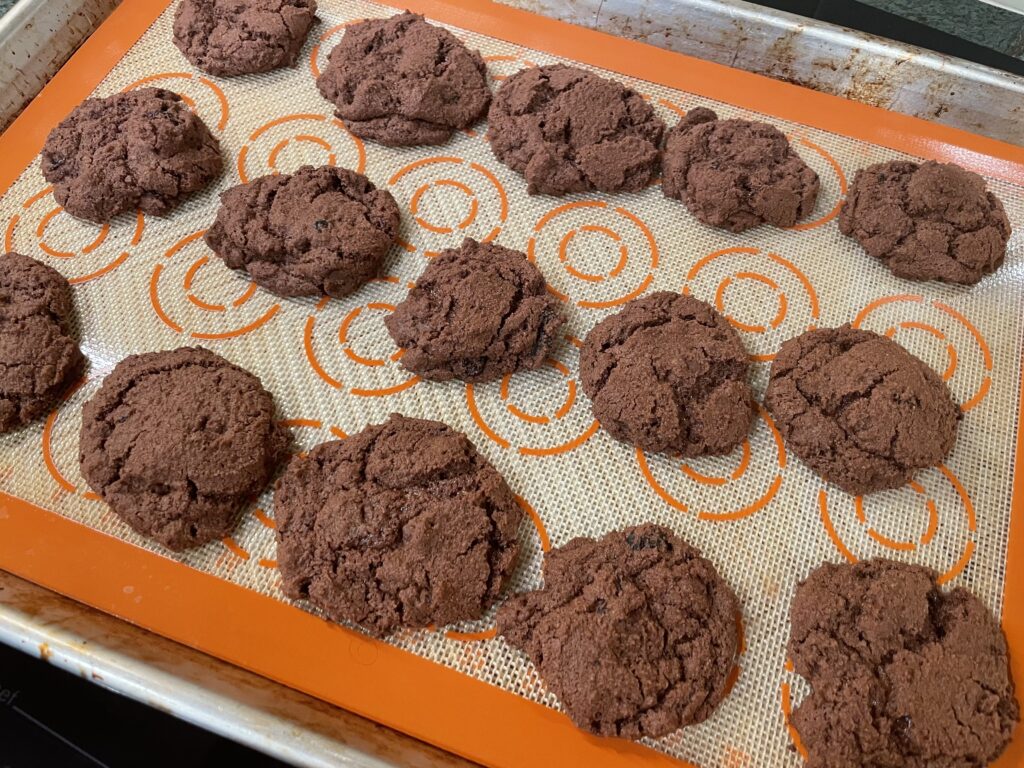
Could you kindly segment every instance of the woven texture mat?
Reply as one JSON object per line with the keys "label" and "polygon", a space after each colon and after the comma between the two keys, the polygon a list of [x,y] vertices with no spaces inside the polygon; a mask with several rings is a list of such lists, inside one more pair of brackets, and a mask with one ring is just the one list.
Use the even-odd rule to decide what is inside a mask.
{"label": "woven texture mat", "polygon": [[[47,422],[0,439],[3,490],[138,546],[158,550],[124,526],[86,487],[76,468],[80,407],[118,360],[131,353],[201,343],[259,375],[304,448],[383,420],[392,412],[439,419],[466,433],[504,475],[529,513],[522,534],[525,554],[511,589],[537,586],[543,549],[648,520],[669,526],[713,560],[742,600],[745,643],[735,687],[710,720],[650,745],[701,766],[796,765],[782,709],[805,688],[785,667],[788,608],[795,583],[819,563],[879,555],[930,565],[999,612],[1007,543],[1021,345],[1020,288],[1024,242],[1024,190],[990,179],[1017,230],[1000,273],[969,289],[900,281],[839,233],[834,220],[848,180],[859,166],[900,157],[896,152],[772,118],[823,180],[818,210],[791,232],[765,227],[737,236],[699,225],[678,202],[665,200],[657,185],[638,194],[530,198],[522,179],[494,160],[479,124],[442,147],[395,150],[359,141],[346,132],[315,88],[314,77],[349,21],[394,13],[373,3],[323,0],[319,24],[294,70],[214,82],[189,68],[171,42],[172,6],[98,86],[98,96],[153,83],[182,93],[220,139],[228,165],[220,181],[164,219],[127,215],[100,229],[74,220],[58,209],[34,162],[0,203],[6,247],[48,262],[73,280],[84,351],[90,360],[87,378]],[[903,489],[856,500],[823,484],[786,451],[764,410],[745,445],[729,457],[688,461],[637,452],[599,431],[577,381],[579,338],[628,299],[655,289],[685,291],[717,305],[734,323],[755,360],[755,385],[762,393],[772,356],[782,341],[811,327],[847,323],[889,334],[944,375],[966,414],[947,464],[925,472]],[[220,190],[265,173],[329,162],[356,168],[393,193],[403,210],[402,241],[387,259],[383,277],[344,300],[283,300],[257,288],[210,253],[200,236],[214,218]],[[568,313],[567,335],[543,370],[480,386],[420,382],[401,368],[382,322],[435,253],[468,235],[525,251],[539,264]],[[475,624],[399,635],[389,641],[426,658],[551,707],[558,707],[525,657],[493,637],[493,613]],[[282,600],[275,563],[272,496],[268,493],[246,512],[233,536],[179,557],[190,566]],[[524,66],[553,62],[548,54],[456,29],[455,33],[486,56],[494,84]],[[670,125],[694,105],[707,104],[724,116],[765,117],[649,83],[619,77],[649,98]]]}

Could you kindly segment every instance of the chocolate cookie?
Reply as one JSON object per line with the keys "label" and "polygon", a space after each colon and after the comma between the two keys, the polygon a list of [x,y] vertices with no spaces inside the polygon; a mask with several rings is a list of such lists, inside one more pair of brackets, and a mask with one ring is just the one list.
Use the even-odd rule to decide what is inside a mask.
{"label": "chocolate cookie", "polygon": [[196,347],[129,356],[118,363],[83,409],[80,450],[82,476],[120,518],[138,532],[176,551],[197,546],[230,533],[244,503],[261,491],[286,453],[290,436],[275,418],[273,400],[257,377],[208,350]]}
{"label": "chocolate cookie", "polygon": [[71,289],[66,279],[56,270],[29,257],[13,252],[0,257],[0,432],[11,431],[47,413],[81,368],[83,360],[77,342],[73,339],[69,328],[72,312]]}
{"label": "chocolate cookie", "polygon": [[204,187],[222,171],[222,160],[219,144],[199,117],[189,110],[178,94],[160,88],[143,88],[102,98],[90,98],[74,109],[48,136],[41,154],[41,169],[46,180],[54,185],[53,194],[58,203],[72,216],[103,224],[121,212],[138,209],[147,214],[164,215],[188,195]]}
{"label": "chocolate cookie", "polygon": [[427,266],[409,295],[384,322],[395,343],[406,352],[400,360],[406,368],[428,379],[439,380],[459,379],[474,382],[490,381],[519,370],[534,370],[543,364],[565,320],[557,301],[546,289],[546,283],[540,270],[521,253],[490,243],[483,243],[467,238],[460,248],[445,250]]}
{"label": "chocolate cookie", "polygon": [[229,267],[245,269],[258,284],[281,296],[327,295],[340,298],[352,292],[376,275],[382,261],[398,234],[399,209],[390,192],[376,188],[365,176],[343,168],[304,166],[293,174],[266,175],[222,192],[217,218],[204,239]]}
{"label": "chocolate cookie", "polygon": [[651,452],[677,452],[685,457],[728,454],[747,437],[755,413],[752,391],[748,382],[749,358],[738,336],[726,319],[707,304],[692,297],[669,292],[657,292],[631,301],[619,312],[604,319],[589,332],[584,341],[580,359],[582,387],[591,400],[594,416],[613,437]]}
{"label": "chocolate cookie", "polygon": [[194,66],[218,77],[267,72],[280,67],[294,65],[310,29],[316,21],[317,0],[182,0],[175,13],[173,28],[173,42]]}
{"label": "chocolate cookie", "polygon": [[352,438],[320,444],[305,457],[295,457],[277,486],[275,498],[279,566],[285,594],[294,599],[307,598],[334,620],[351,622],[382,636],[402,627],[417,628],[479,618],[495,602],[513,572],[519,551],[518,532],[523,514],[506,482],[464,435],[439,422],[394,415],[385,424],[369,426]]}
{"label": "chocolate cookie", "polygon": [[497,613],[498,631],[512,646],[527,652],[575,725],[598,735],[637,739],[643,737],[657,738],[707,719],[725,695],[738,648],[738,603],[732,590],[700,552],[662,526],[644,525],[610,533],[598,540],[577,538],[547,554],[543,566],[544,588],[512,597]]}
{"label": "chocolate cookie", "polygon": [[764,400],[790,450],[820,476],[851,494],[858,495],[899,487],[911,480],[917,471],[940,464],[953,447],[961,411],[938,374],[890,338],[846,325],[835,329],[816,329],[784,342],[774,360]]}
{"label": "chocolate cookie", "polygon": [[989,610],[963,587],[944,592],[937,586],[937,573],[925,568],[878,559],[852,564],[819,566],[797,589],[791,608],[790,657],[797,673],[806,678],[814,690],[795,710],[792,720],[808,753],[808,768],[871,768],[898,765],[904,768],[973,768],[994,762],[1009,742],[1019,718],[1003,633]]}
{"label": "chocolate cookie", "polygon": [[574,67],[552,65],[525,69],[502,82],[489,111],[487,136],[496,158],[526,177],[529,193],[554,195],[595,190],[609,192],[641,190],[656,177],[665,125],[639,93],[617,82]]}
{"label": "chocolate cookie", "polygon": [[814,211],[820,186],[818,175],[796,153],[783,133],[767,123],[736,119],[720,120],[712,110],[701,107],[692,110],[668,133],[664,155],[662,188],[665,196],[681,200],[696,218],[707,224],[738,233],[766,222],[778,227],[791,227]]}
{"label": "chocolate cookie", "polygon": [[448,141],[455,130],[468,127],[484,115],[491,98],[482,57],[445,29],[426,22],[421,15],[404,13],[387,19],[368,20],[348,26],[341,41],[330,53],[328,65],[316,82],[320,93],[337,107],[337,115],[354,135],[390,146],[435,145]]}
{"label": "chocolate cookie", "polygon": [[932,161],[921,164],[905,161],[891,161],[870,166],[857,172],[839,216],[839,228],[843,233],[856,239],[869,255],[879,259],[897,276],[915,280],[938,280],[951,283],[974,284],[1003,264],[1011,227],[1002,204],[987,188],[984,178],[955,164],[942,164]]}

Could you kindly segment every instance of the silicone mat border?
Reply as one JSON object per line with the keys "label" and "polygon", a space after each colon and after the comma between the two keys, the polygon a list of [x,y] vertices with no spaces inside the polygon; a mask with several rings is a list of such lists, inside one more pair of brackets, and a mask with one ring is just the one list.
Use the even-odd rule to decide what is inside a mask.
{"label": "silicone mat border", "polygon": [[[622,766],[677,766],[686,764],[636,743],[594,738],[574,728],[564,715],[386,644],[322,620],[290,606],[113,538],[8,494],[0,493],[0,568],[150,630],[479,762],[501,766],[582,765],[603,768]],[[616,37],[481,0],[375,0],[383,5],[420,12],[432,19],[637,78],[644,79],[925,158],[957,162],[980,173],[1024,186],[1024,148]],[[49,131],[100,82],[173,0],[125,0],[0,138],[0,195],[6,191],[40,150]],[[1024,596],[1010,587],[1024,578],[1024,481],[1014,476],[1002,622],[1010,644],[1013,674],[1018,683],[1024,681]],[[1024,763],[1024,736],[1018,736],[996,765],[1006,768]],[[1024,432],[1019,427],[1024,377],[1014,419],[1018,426],[1015,471],[1024,455]]]}

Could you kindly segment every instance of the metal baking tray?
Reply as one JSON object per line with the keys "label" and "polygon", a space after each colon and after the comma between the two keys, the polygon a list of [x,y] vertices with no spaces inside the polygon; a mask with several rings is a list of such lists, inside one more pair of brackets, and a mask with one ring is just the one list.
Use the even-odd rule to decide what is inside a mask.
{"label": "metal baking tray", "polygon": [[[505,0],[507,4],[725,64],[805,84],[811,87],[1017,143],[1024,137],[1021,116],[1024,80],[990,69],[733,0],[606,0]],[[0,638],[116,689],[300,765],[430,765],[462,763],[355,716],[340,713],[300,694],[99,614],[6,574],[0,576]],[[0,104],[0,125],[5,125],[115,4],[104,0],[90,2],[23,0],[0,23],[0,79],[7,102]],[[287,708],[270,705],[281,698],[289,701]]]}

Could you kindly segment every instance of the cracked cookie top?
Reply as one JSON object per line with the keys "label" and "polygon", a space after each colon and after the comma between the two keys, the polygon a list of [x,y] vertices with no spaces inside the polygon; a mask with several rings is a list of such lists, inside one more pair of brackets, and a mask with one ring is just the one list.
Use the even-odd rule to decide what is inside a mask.
{"label": "cracked cookie top", "polygon": [[513,572],[519,551],[518,532],[523,514],[506,482],[464,435],[439,422],[394,415],[385,424],[373,425],[344,440],[323,443],[304,456],[294,458],[276,487],[274,504],[277,527],[278,559],[285,594],[294,599],[306,598],[333,620],[352,622],[377,635],[386,635],[400,628],[418,628],[477,619],[495,602]]}
{"label": "cracked cookie top", "polygon": [[937,373],[890,338],[848,326],[810,331],[783,343],[772,365],[764,400],[789,448],[819,475],[853,495],[902,487],[919,470],[940,464],[953,447],[961,413],[947,386]]}
{"label": "cracked cookie top", "polygon": [[973,284],[1000,267],[1004,260],[1011,231],[1010,223],[1000,200],[988,190],[982,177],[957,165],[929,161],[921,164],[905,161],[890,161],[857,171],[838,220],[840,231],[858,241],[868,254],[879,259],[897,276],[915,280],[937,280],[951,283]]}
{"label": "cracked cookie top", "polygon": [[429,23],[418,14],[404,13],[385,19],[374,19],[348,25],[340,42],[330,53],[329,63],[316,82],[320,93],[337,107],[337,115],[354,135],[390,146],[436,145],[448,141],[455,130],[468,127],[484,115],[491,98],[484,62],[479,53],[471,50],[446,29]]}
{"label": "cracked cookie top", "polygon": [[558,64],[524,69],[505,80],[497,91],[489,113],[487,138],[496,157],[511,168],[525,176],[530,194],[558,195],[595,190],[606,192],[640,191],[656,177],[660,159],[660,146],[665,124],[638,92],[617,82],[578,68]]}
{"label": "cracked cookie top", "polygon": [[71,216],[103,224],[119,213],[137,209],[147,214],[164,215],[186,196],[204,187],[222,171],[222,159],[219,144],[202,120],[187,107],[178,94],[159,88],[142,88],[102,98],[90,98],[77,107],[49,134],[41,154],[41,169],[46,180],[54,185],[53,197]]}
{"label": "cracked cookie top", "polygon": [[303,166],[292,174],[267,175],[223,191],[215,222],[204,237],[207,243],[232,269],[244,268],[257,283],[276,294],[283,296],[327,295],[342,298],[376,276],[381,263],[398,234],[400,213],[397,205],[389,191],[378,189],[363,175],[344,168]]}
{"label": "cracked cookie top", "polygon": [[610,533],[598,540],[578,537],[544,556],[542,589],[514,596],[497,612],[498,631],[511,645],[526,652],[538,668],[541,676],[577,727],[600,735],[635,739],[662,737],[684,726],[703,722],[725,696],[738,649],[738,603],[732,590],[700,552],[662,526],[644,525]]}
{"label": "cracked cookie top", "polygon": [[173,28],[173,42],[193,66],[217,76],[230,76],[266,72],[284,66],[294,66],[310,29],[316,20],[317,0],[182,0],[175,13]]}
{"label": "cracked cookie top", "polygon": [[713,307],[691,296],[662,291],[629,301],[620,312],[604,319],[589,332],[584,341],[580,359],[582,387],[591,400],[594,416],[613,437],[652,452],[675,452],[687,457],[728,454],[747,437],[755,413],[752,391],[748,382],[749,358],[737,333]]}
{"label": "cracked cookie top", "polygon": [[41,416],[51,408],[82,366],[82,356],[70,330],[72,303],[70,284],[60,273],[35,259],[15,253],[8,253],[0,257],[0,433],[13,430]]}
{"label": "cracked cookie top", "polygon": [[261,491],[288,450],[289,432],[276,421],[272,398],[257,377],[212,352],[198,347],[128,356],[118,364],[83,408],[80,448],[82,476],[118,516],[139,533],[177,551],[228,535],[244,503]]}
{"label": "cracked cookie top", "polygon": [[737,233],[766,222],[779,227],[791,227],[814,211],[820,187],[818,175],[796,153],[783,133],[768,123],[736,119],[721,120],[711,109],[700,107],[692,110],[668,133],[664,155],[662,188],[665,195],[682,201],[694,216],[706,224]]}
{"label": "cracked cookie top", "polygon": [[445,250],[430,262],[407,297],[384,322],[397,345],[406,351],[400,362],[409,370],[432,380],[458,379],[474,382],[490,381],[519,370],[531,370],[540,367],[557,340],[557,333],[565,321],[556,298],[549,294],[541,271],[521,253],[490,243],[483,243],[467,238],[460,248]]}
{"label": "cracked cookie top", "polygon": [[1020,715],[1010,674],[1005,637],[990,611],[966,589],[939,590],[936,572],[917,566],[878,559],[852,564],[819,566],[797,587],[790,611],[791,631],[788,652],[797,673],[807,679],[813,690],[794,711],[793,722],[808,752],[808,768],[850,768],[884,766],[963,768],[986,765],[995,760],[1008,744]]}

